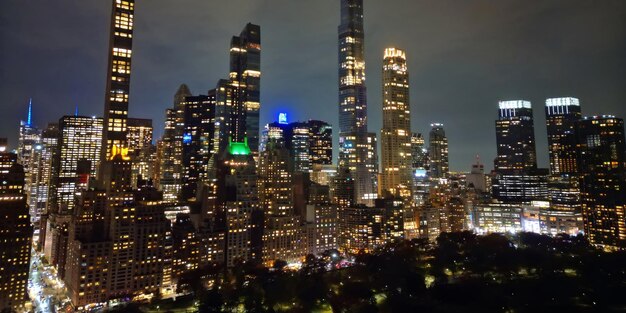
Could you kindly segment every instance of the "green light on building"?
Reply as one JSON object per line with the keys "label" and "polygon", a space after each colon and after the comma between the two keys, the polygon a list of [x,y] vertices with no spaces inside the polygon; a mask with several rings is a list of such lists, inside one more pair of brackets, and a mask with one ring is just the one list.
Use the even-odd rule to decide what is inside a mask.
{"label": "green light on building", "polygon": [[249,155],[251,154],[251,150],[248,145],[247,141],[247,137],[243,142],[234,142],[230,139],[228,149],[230,155]]}

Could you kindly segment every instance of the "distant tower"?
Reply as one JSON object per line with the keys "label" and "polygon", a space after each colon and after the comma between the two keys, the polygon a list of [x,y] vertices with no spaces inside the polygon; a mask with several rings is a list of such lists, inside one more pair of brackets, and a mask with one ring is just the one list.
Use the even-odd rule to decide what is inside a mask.
{"label": "distant tower", "polygon": [[527,101],[516,100],[514,101],[501,101],[499,104],[499,118],[496,122],[497,156],[496,165],[496,171],[500,173],[509,173],[532,170],[537,168],[537,163],[535,142],[533,113],[531,103]]}
{"label": "distant tower", "polygon": [[102,138],[102,154],[100,161],[110,159],[113,146],[121,148],[127,148],[127,121],[128,117],[131,71],[135,0],[113,0],[113,5],[111,19],[109,56],[104,117],[104,130]]}
{"label": "distant tower", "polygon": [[378,168],[376,134],[367,132],[367,101],[365,81],[365,72],[363,10],[363,0],[341,0],[341,23],[338,29],[339,37],[339,128],[340,132],[339,151],[339,167],[350,171],[355,183],[355,201],[359,204],[373,205],[373,199],[376,198]]}
{"label": "distant tower", "polygon": [[[32,209],[36,206],[36,197],[37,199],[36,189],[32,185],[35,183],[32,178],[32,172],[37,169],[34,168],[35,164],[33,159],[33,155],[40,141],[40,130],[33,126],[32,119],[33,115],[32,110],[32,98],[29,101],[27,117],[26,121],[20,121],[19,138],[17,153],[19,163],[22,164],[25,174],[25,190],[27,197],[27,202]],[[34,213],[32,217],[36,217]]]}
{"label": "distant tower", "polygon": [[585,232],[589,239],[590,243],[608,250],[624,249],[626,245],[626,225],[625,221],[626,207],[626,184],[625,153],[626,147],[624,131],[624,120],[612,116],[584,117],[578,124],[577,130],[579,142],[581,181],[581,190],[582,208]]}
{"label": "distant tower", "polygon": [[444,125],[439,123],[430,124],[432,128],[429,137],[429,155],[430,173],[430,177],[435,178],[446,178],[449,173],[449,161],[448,140],[444,129]]}
{"label": "distant tower", "polygon": [[409,85],[409,73],[407,68],[406,55],[404,51],[396,48],[389,48],[385,50],[383,65],[383,127],[381,131],[382,161],[382,188],[394,194],[407,198],[411,196],[412,174],[412,152],[410,116]]}
{"label": "distant tower", "polygon": [[479,156],[477,156],[476,161],[472,166],[470,174],[466,177],[468,187],[473,187],[477,191],[483,192],[483,193],[487,191],[485,171],[484,166],[481,162]]}
{"label": "distant tower", "polygon": [[[261,27],[250,23],[245,26],[240,35],[232,38],[230,53],[230,79],[232,84],[237,87],[233,96],[235,101],[234,105],[242,108],[246,114],[239,114],[233,123],[243,123],[236,129],[243,129],[244,136],[247,136],[249,145],[254,154],[258,154],[260,123],[260,105],[261,55]],[[233,140],[240,141],[240,139],[233,137]]]}

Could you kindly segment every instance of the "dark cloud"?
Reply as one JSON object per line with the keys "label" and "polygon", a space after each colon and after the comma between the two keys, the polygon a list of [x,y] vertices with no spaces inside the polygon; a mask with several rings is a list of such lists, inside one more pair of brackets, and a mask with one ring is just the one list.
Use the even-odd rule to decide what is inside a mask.
{"label": "dark cloud", "polygon": [[[585,0],[500,1],[486,0],[366,0],[366,42],[370,130],[378,132],[381,126],[381,62],[383,48],[393,45],[407,50],[411,75],[411,98],[414,131],[427,132],[431,121],[444,122],[449,136],[452,168],[466,171],[475,154],[480,154],[489,167],[495,155],[494,121],[498,99],[531,99],[535,108],[538,143],[542,165],[546,165],[546,144],[542,104],[546,97],[573,96],[581,98],[585,115],[612,113],[626,118],[626,2],[622,0],[589,1]],[[162,133],[164,110],[171,105],[173,94],[180,83],[186,82],[194,93],[206,93],[219,79],[227,76],[229,41],[248,21],[262,25],[263,45],[262,122],[270,122],[283,109],[294,119],[317,118],[337,124],[337,25],[339,21],[339,0],[239,0],[217,1],[195,0],[151,0],[138,2],[130,115],[154,119],[157,134]],[[15,144],[19,119],[25,117],[27,98],[34,97],[36,123],[41,126],[73,111],[76,104],[84,114],[101,115],[103,107],[110,0],[1,0],[0,7],[0,97],[2,117],[0,136],[6,135]]]}

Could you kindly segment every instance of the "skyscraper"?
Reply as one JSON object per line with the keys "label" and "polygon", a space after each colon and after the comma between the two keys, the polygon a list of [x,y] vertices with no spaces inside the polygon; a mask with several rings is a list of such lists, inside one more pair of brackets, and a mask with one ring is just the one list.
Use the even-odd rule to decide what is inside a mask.
{"label": "skyscraper", "polygon": [[569,98],[559,98],[547,99],[545,111],[546,115],[549,150],[550,162],[550,173],[549,190],[552,207],[556,210],[580,213],[580,180],[578,166],[578,151],[577,144],[576,125],[581,118],[581,110],[580,101],[575,98],[567,97]]}
{"label": "skyscraper", "polygon": [[624,120],[612,116],[585,117],[578,123],[577,132],[580,153],[581,193],[584,229],[591,243],[599,247],[609,250],[622,249],[626,247],[626,185],[625,152],[626,148],[624,130]]}
{"label": "skyscraper", "polygon": [[33,229],[31,225],[24,189],[24,173],[23,166],[19,164],[17,155],[5,152],[0,152],[0,217],[0,263],[0,311],[25,311],[25,307],[28,297],[27,291],[30,266],[30,257]]}
{"label": "skyscraper", "polygon": [[127,121],[128,117],[131,71],[131,61],[132,59],[135,0],[114,0],[112,10],[110,32],[110,41],[104,116],[104,130],[102,138],[102,155],[101,160],[105,160],[111,157],[113,146],[117,146],[123,148],[127,148]]}
{"label": "skyscraper", "polygon": [[446,136],[443,124],[438,123],[434,123],[430,125],[432,128],[429,135],[429,155],[430,177],[435,178],[446,178],[449,173],[449,159],[448,140]]}
{"label": "skyscraper", "polygon": [[35,207],[37,195],[36,194],[36,188],[33,187],[32,174],[34,163],[33,157],[34,151],[40,140],[40,131],[32,124],[32,99],[30,99],[28,107],[27,120],[20,122],[19,139],[17,153],[20,164],[23,164],[25,175],[25,189],[29,206]]}
{"label": "skyscraper", "polygon": [[152,120],[150,119],[128,118],[128,134],[127,138],[129,150],[129,155],[132,160],[132,184],[134,188],[146,184],[149,179],[151,178],[153,169],[153,161],[154,147],[152,143],[153,139],[153,131]]}
{"label": "skyscraper", "polygon": [[[260,120],[259,117],[261,104],[260,103],[261,55],[261,31],[260,26],[248,23],[242,31],[240,35],[232,38],[230,53],[230,76],[231,84],[236,87],[234,96],[235,104],[245,110],[245,114],[234,120],[235,124],[241,122],[245,125],[245,133],[248,139],[248,144],[255,155],[258,151],[259,143]],[[236,141],[241,141],[234,138],[232,139]]]}
{"label": "skyscraper", "polygon": [[35,146],[33,157],[33,173],[31,173],[32,181],[31,187],[35,198],[33,202],[35,206],[30,208],[33,220],[37,221],[42,214],[46,213],[49,203],[49,194],[50,186],[53,181],[54,166],[53,161],[55,156],[58,151],[58,143],[60,134],[58,124],[56,123],[50,123],[47,128],[42,131],[41,140],[39,144]]}
{"label": "skyscraper", "polygon": [[[59,127],[60,135],[58,147],[58,157],[56,158],[54,168],[57,172],[52,176],[56,179],[54,186],[53,202],[55,211],[62,214],[71,212],[75,204],[75,200],[76,192],[87,187],[89,180],[95,178],[97,171],[96,167],[100,160],[102,146],[101,145],[103,130],[103,120],[100,118],[81,116],[64,116],[59,121]],[[81,170],[81,164],[86,164],[86,170]]]}
{"label": "skyscraper", "polygon": [[376,135],[367,131],[367,101],[365,79],[364,39],[363,14],[363,0],[341,0],[341,23],[338,29],[339,37],[339,104],[340,142],[339,166],[352,172],[355,184],[355,198],[357,203],[373,205],[373,201],[376,197],[378,168],[376,140]]}
{"label": "skyscraper", "polygon": [[405,51],[394,48],[389,48],[385,50],[383,65],[383,127],[381,131],[382,163],[382,188],[394,195],[398,195],[407,198],[411,196],[412,174],[412,151],[410,117],[409,84],[409,76]]}
{"label": "skyscraper", "polygon": [[499,118],[496,122],[497,156],[495,167],[497,172],[502,174],[530,170],[537,168],[533,113],[531,103],[527,101],[517,100],[513,101],[501,101],[499,104]]}

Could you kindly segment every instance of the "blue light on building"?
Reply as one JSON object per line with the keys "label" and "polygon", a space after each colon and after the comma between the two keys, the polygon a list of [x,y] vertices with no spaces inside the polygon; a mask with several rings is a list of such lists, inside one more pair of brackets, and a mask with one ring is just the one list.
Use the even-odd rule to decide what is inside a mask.
{"label": "blue light on building", "polygon": [[278,123],[281,124],[288,124],[287,117],[287,113],[279,113]]}

